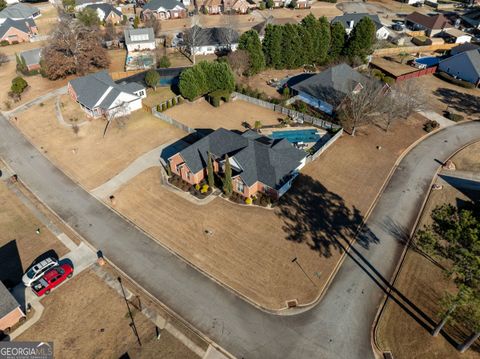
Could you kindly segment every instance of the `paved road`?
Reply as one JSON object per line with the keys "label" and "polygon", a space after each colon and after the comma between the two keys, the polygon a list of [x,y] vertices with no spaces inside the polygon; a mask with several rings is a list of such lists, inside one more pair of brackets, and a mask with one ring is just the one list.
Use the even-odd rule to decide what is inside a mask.
{"label": "paved road", "polygon": [[[28,143],[4,118],[0,116],[0,154],[36,194],[95,247],[103,250],[106,256],[138,282],[147,290],[239,358],[373,358],[370,342],[370,329],[383,293],[372,279],[357,263],[359,256],[348,257],[322,302],[312,310],[298,315],[283,317],[262,313],[184,263],[130,225],[67,178]],[[434,174],[439,165],[437,160],[443,161],[458,148],[473,140],[480,139],[480,123],[473,122],[450,127],[432,136],[419,145],[404,158],[367,223],[370,233],[361,237],[354,249],[387,278],[391,276],[402,249],[399,239],[401,233],[411,227]]]}

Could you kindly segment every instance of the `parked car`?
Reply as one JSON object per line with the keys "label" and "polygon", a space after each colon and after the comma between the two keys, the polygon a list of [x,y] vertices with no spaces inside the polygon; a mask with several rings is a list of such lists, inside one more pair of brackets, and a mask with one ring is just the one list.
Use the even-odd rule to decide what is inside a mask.
{"label": "parked car", "polygon": [[54,267],[59,265],[58,264],[57,260],[52,257],[49,257],[34,265],[23,275],[22,280],[25,286],[31,286],[33,282],[39,279],[45,272]]}
{"label": "parked car", "polygon": [[48,295],[51,291],[53,289],[59,285],[67,279],[73,277],[73,267],[68,264],[63,264],[53,268],[48,271],[38,280],[32,284],[32,289],[34,293],[38,296]]}

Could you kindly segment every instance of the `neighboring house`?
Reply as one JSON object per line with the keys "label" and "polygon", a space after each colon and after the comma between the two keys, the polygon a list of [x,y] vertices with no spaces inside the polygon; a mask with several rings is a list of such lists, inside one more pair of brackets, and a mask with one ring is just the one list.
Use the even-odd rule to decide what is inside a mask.
{"label": "neighboring house", "polygon": [[459,44],[468,43],[472,40],[472,36],[460,30],[455,28],[451,28],[443,31],[440,34],[441,37],[444,38],[446,43],[455,43]]}
{"label": "neighboring house", "polygon": [[171,171],[192,185],[198,184],[207,178],[207,172],[208,154],[210,153],[213,163],[213,168],[215,173],[223,175],[227,155],[232,171],[232,183],[233,191],[238,193],[247,198],[254,196],[259,192],[265,193],[274,198],[279,198],[290,188],[293,181],[306,163],[306,152],[295,148],[287,139],[275,140],[260,135],[254,131],[248,130],[242,134],[220,128],[177,153],[168,159]]}
{"label": "neighboring house", "polygon": [[233,5],[231,5],[231,9],[235,12],[240,14],[244,14],[248,13],[250,9],[254,9],[256,6],[256,4],[254,2],[253,4],[250,2],[246,0],[237,0],[233,2]]}
{"label": "neighboring house", "polygon": [[411,5],[418,3],[423,3],[426,1],[422,0],[401,0],[401,2]]}
{"label": "neighboring house", "polygon": [[414,31],[425,31],[425,36],[431,37],[438,34],[443,31],[450,29],[454,27],[448,20],[444,15],[440,14],[430,16],[422,14],[417,12],[412,12],[414,13],[409,14],[405,19],[406,26],[410,29]]}
{"label": "neighboring house", "polygon": [[75,5],[74,7],[75,11],[80,11],[84,8],[89,5],[95,4],[106,3],[106,0],[75,0]]}
{"label": "neighboring house", "polygon": [[468,28],[480,29],[480,9],[476,8],[471,10],[460,16],[461,19],[464,25]]}
{"label": "neighboring house", "polygon": [[153,28],[141,28],[135,29],[127,29],[124,31],[125,41],[126,47],[129,52],[133,51],[152,50],[156,49],[155,37],[154,33]]}
{"label": "neighboring house", "polygon": [[160,20],[175,18],[184,18],[188,15],[184,4],[176,0],[152,0],[143,6],[143,10],[141,14],[142,19],[146,19],[152,16]]}
{"label": "neighboring house", "polygon": [[145,87],[137,83],[122,83],[118,84],[112,80],[107,71],[101,71],[96,73],[92,74],[72,80],[68,84],[68,91],[73,100],[79,103],[81,107],[90,117],[95,118],[103,116],[114,117],[125,115],[142,108],[142,98],[146,98],[146,91]]}
{"label": "neighboring house", "polygon": [[466,42],[468,43],[464,43],[455,47],[450,50],[450,55],[453,56],[458,54],[464,52],[472,50],[480,50],[480,45],[478,45],[470,43]]}
{"label": "neighboring house", "polygon": [[265,30],[268,24],[275,25],[297,24],[298,24],[298,21],[293,18],[276,18],[270,15],[267,19],[252,27],[258,34],[261,41],[262,39],[262,42],[265,35]]}
{"label": "neighboring house", "polygon": [[26,5],[22,3],[18,3],[7,7],[4,10],[0,11],[0,24],[4,22],[8,19],[15,20],[31,19],[35,19],[41,16],[41,12],[37,7],[31,6]]}
{"label": "neighboring house", "polygon": [[31,37],[38,34],[38,30],[36,25],[33,19],[29,19],[17,20],[6,19],[0,26],[0,42],[7,41],[9,44],[25,42],[30,42]]}
{"label": "neighboring house", "polygon": [[17,301],[0,280],[0,332],[8,333],[12,327],[16,324],[23,318],[25,318],[25,315],[22,310],[19,303]]}
{"label": "neighboring house", "polygon": [[86,5],[86,8],[90,8],[96,11],[98,17],[101,21],[106,23],[109,22],[116,24],[121,23],[123,16],[122,11],[110,4],[104,3],[100,3],[98,4],[92,4]]}
{"label": "neighboring house", "polygon": [[351,92],[361,90],[365,85],[370,80],[346,64],[340,64],[308,78],[292,86],[293,93],[302,101],[330,115],[334,114],[335,110],[339,107],[344,98]]}
{"label": "neighboring house", "polygon": [[333,24],[339,22],[343,25],[348,36],[350,34],[356,24],[361,20],[366,17],[370,18],[374,23],[376,27],[376,39],[387,39],[390,34],[387,28],[381,22],[378,15],[372,15],[365,13],[351,13],[336,17],[330,22]]}
{"label": "neighboring house", "polygon": [[199,10],[203,12],[205,12],[209,14],[220,14],[222,10],[222,0],[196,0],[196,4]]}
{"label": "neighboring house", "polygon": [[[234,51],[238,48],[239,34],[235,30],[228,28],[205,28],[195,27],[186,31],[184,36],[187,43],[192,42],[194,46],[190,46],[189,52],[196,55],[205,55],[212,54],[223,51]],[[194,41],[190,41],[191,38],[194,38]]]}
{"label": "neighboring house", "polygon": [[37,48],[35,49],[29,50],[22,52],[18,55],[20,58],[24,63],[28,71],[40,70],[41,66],[40,62],[41,60],[41,54],[42,48]]}
{"label": "neighboring house", "polygon": [[438,70],[448,73],[450,75],[468,82],[475,84],[476,87],[480,86],[480,52],[477,48],[469,51],[462,52],[441,61],[438,67]]}

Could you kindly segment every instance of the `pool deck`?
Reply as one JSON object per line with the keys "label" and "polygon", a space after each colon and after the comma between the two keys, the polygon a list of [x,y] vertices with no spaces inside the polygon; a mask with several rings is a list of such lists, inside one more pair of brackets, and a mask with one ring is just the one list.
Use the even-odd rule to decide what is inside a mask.
{"label": "pool deck", "polygon": [[317,141],[313,142],[305,142],[305,150],[307,150],[315,145],[318,141],[322,141],[322,139],[329,133],[325,130],[321,129],[311,126],[307,126],[305,127],[294,127],[272,128],[268,128],[260,130],[260,134],[264,136],[271,136],[272,132],[277,132],[298,131],[315,130],[318,134],[320,138]]}

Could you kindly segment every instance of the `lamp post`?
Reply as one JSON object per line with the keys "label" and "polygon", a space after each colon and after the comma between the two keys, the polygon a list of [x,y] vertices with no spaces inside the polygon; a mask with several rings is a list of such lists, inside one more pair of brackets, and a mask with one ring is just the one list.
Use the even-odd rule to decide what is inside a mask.
{"label": "lamp post", "polygon": [[120,277],[117,277],[117,279],[120,285],[125,302],[127,306],[128,311],[131,321],[131,323],[129,324],[137,338],[137,339],[139,346],[142,346],[140,338],[136,327],[132,313],[130,307],[129,303],[126,297],[125,291],[123,286],[122,281]]}
{"label": "lamp post", "polygon": [[291,262],[294,263],[298,264],[297,265],[303,273],[316,288],[317,286],[317,285],[308,275],[298,261],[297,257],[294,257]]}

